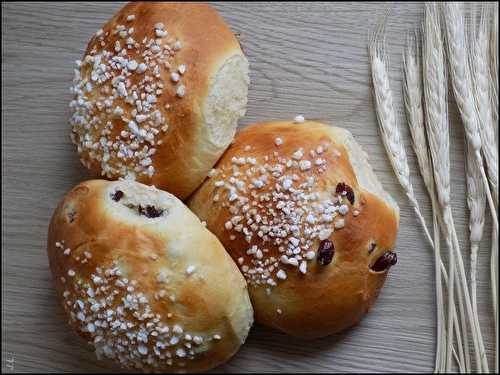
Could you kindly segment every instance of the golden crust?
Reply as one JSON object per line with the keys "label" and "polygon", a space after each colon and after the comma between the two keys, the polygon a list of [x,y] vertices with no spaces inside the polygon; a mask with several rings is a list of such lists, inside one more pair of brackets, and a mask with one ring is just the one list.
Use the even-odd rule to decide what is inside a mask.
{"label": "golden crust", "polygon": [[[93,68],[92,64],[85,64],[85,57],[109,51],[116,55],[115,44],[119,42],[121,50],[127,50],[125,58],[139,63],[145,61],[144,52],[148,53],[152,49],[144,47],[154,39],[161,40],[162,46],[169,46],[165,57],[154,61],[153,65],[158,61],[159,75],[155,78],[152,66],[144,73],[140,73],[138,68],[125,75],[130,84],[127,88],[129,96],[134,85],[139,85],[146,74],[155,79],[150,82],[163,84],[152,108],[159,111],[164,121],[156,129],[168,124],[168,130],[159,132],[154,138],[154,143],[144,143],[157,151],[150,157],[152,162],[136,174],[137,181],[156,186],[173,194],[182,199],[188,196],[203,180],[209,170],[224,150],[225,146],[208,148],[200,145],[207,143],[203,110],[212,79],[227,59],[235,55],[244,57],[238,41],[217,11],[207,4],[187,3],[131,2],[118,11],[89,42],[74,90],[82,89],[83,95],[75,95],[75,100],[85,97],[93,105],[105,97],[100,90],[106,85],[112,90],[110,79],[102,87],[90,80]],[[101,145],[97,150],[85,146],[84,134],[88,134],[98,143],[105,124],[111,123],[110,133],[103,136],[108,140],[114,141],[124,131],[130,132],[127,121],[135,119],[130,113],[135,107],[118,96],[113,102],[110,111],[95,108],[85,123],[89,124],[94,116],[99,118],[97,128],[83,129],[79,124],[79,119],[72,119],[73,124],[78,124],[74,142],[83,149],[79,151],[82,162],[88,167],[92,176],[98,178],[102,176],[113,179],[123,176],[127,171],[142,167],[141,163],[146,157],[131,157],[123,163],[127,168],[121,170],[117,165],[121,158],[111,157],[108,162],[115,170],[103,170]],[[159,39],[155,34],[155,25],[162,23],[167,35]],[[116,32],[122,24],[127,32],[132,29],[132,33],[123,38]],[[137,43],[136,47],[125,48],[126,39],[130,36]],[[86,79],[94,85],[87,94],[82,83]],[[185,86],[185,95],[181,98],[176,94],[180,85]],[[118,106],[125,110],[125,114],[116,116],[113,112]],[[171,73],[179,74],[179,83],[172,82]],[[77,117],[81,114],[82,106],[75,103]],[[187,69],[182,75],[176,70],[183,64]],[[156,170],[152,175],[145,172],[150,165]],[[179,50],[174,46],[177,41],[181,42]],[[138,89],[139,97],[141,92],[148,93]],[[128,20],[132,14],[135,18]]]}
{"label": "golden crust", "polygon": [[[254,246],[263,251],[261,261],[275,257],[279,262],[269,262],[272,268],[269,276],[277,285],[270,285],[242,270],[249,283],[250,295],[258,322],[274,327],[294,336],[313,338],[332,334],[351,326],[360,320],[374,302],[384,282],[387,272],[375,272],[369,269],[383,253],[393,249],[396,240],[399,218],[397,211],[381,198],[360,188],[350,160],[349,151],[338,139],[339,129],[311,121],[300,124],[281,121],[251,125],[240,131],[231,145],[216,166],[217,173],[206,181],[191,197],[189,206],[219,239],[230,254],[242,267],[257,268],[255,254],[247,251]],[[284,165],[299,148],[303,148],[303,160],[311,161],[312,167],[303,171],[296,167],[286,168],[279,178],[272,177],[267,185],[258,189],[249,189],[246,194],[236,189],[236,194],[251,199],[246,203],[251,207],[257,207],[257,213],[263,218],[271,212],[280,212],[280,199],[269,199],[260,207],[251,204],[256,201],[250,191],[276,191],[276,185],[282,184],[286,175],[298,174],[298,178],[292,184],[297,187],[311,177],[316,179],[312,192],[318,192],[323,199],[333,198],[338,183],[345,183],[353,189],[355,199],[353,204],[347,203],[349,211],[344,217],[339,214],[331,221],[331,226],[339,219],[344,219],[344,226],[333,231],[327,238],[334,243],[335,253],[332,263],[322,266],[316,259],[306,260],[307,271],[304,275],[295,265],[284,264],[278,260],[285,254],[272,239],[266,242],[256,232],[248,242],[244,234],[227,229],[226,224],[235,215],[230,212],[227,195],[218,184],[229,179],[239,158],[256,158],[256,168],[262,167],[266,162],[263,157],[269,156],[267,163],[271,166],[279,164],[282,157]],[[290,196],[296,207],[304,204],[304,212],[299,221],[301,228],[300,236],[304,236],[306,214],[315,212],[310,205]],[[236,178],[242,179],[245,174],[254,165],[241,163],[237,167],[240,174]],[[316,254],[320,240],[316,236],[307,248]],[[309,151],[326,144],[327,150],[312,157]],[[286,272],[286,281],[276,278],[278,268]],[[306,249],[300,253],[299,265],[305,258]],[[285,215],[280,217],[274,226],[283,224]],[[316,167],[316,159],[322,159],[324,163]],[[371,242],[376,243],[376,248],[370,253]],[[253,232],[250,224],[246,228]]]}
{"label": "golden crust", "polygon": [[[110,194],[118,189],[129,195],[131,183],[134,189],[145,190],[147,186],[121,181],[92,180],[81,183],[70,191],[59,204],[51,220],[48,236],[48,254],[58,296],[70,319],[70,323],[82,337],[95,343],[97,354],[109,357],[129,368],[136,366],[148,371],[203,371],[221,364],[234,354],[245,339],[253,319],[245,281],[219,242],[182,203],[170,194],[155,190],[166,213],[158,218],[147,218],[113,200]],[[111,327],[116,320],[134,327],[117,328],[118,336],[113,336]],[[148,331],[146,343],[138,339],[141,331]],[[102,299],[114,297],[113,302],[103,306]],[[110,348],[102,347],[107,339],[111,340]],[[130,346],[119,343],[120,339],[129,340]],[[106,313],[111,310],[111,317],[97,315]],[[126,308],[135,305],[138,299],[138,309]],[[119,344],[126,349],[120,354]],[[147,318],[148,309],[154,316]],[[104,321],[109,325],[105,328],[101,328]],[[144,353],[138,354],[140,345]],[[113,275],[117,269],[120,275]],[[194,351],[191,359],[190,349]]]}

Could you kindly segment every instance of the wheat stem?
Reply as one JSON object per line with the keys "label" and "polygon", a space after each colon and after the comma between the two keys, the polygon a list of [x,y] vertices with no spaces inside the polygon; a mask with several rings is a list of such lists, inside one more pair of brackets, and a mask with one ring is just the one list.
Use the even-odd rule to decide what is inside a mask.
{"label": "wheat stem", "polygon": [[[467,286],[467,279],[465,273],[465,269],[462,258],[460,254],[460,250],[458,238],[453,223],[453,239],[456,251],[459,256],[457,256],[460,281],[462,285],[467,312],[473,336],[474,345],[477,345],[476,354],[476,365],[482,369],[478,372],[489,372],[489,368],[485,349],[481,331],[479,329],[479,317],[473,313],[469,292]],[[474,334],[474,329],[476,332],[477,337]]]}
{"label": "wheat stem", "polygon": [[441,281],[442,278],[440,265],[441,261],[439,237],[439,229],[437,221],[437,215],[436,215],[433,206],[433,219],[434,241],[434,251],[435,273],[436,290],[437,322],[436,354],[435,357],[435,368],[434,372],[437,373],[443,371],[442,365],[443,361],[443,342],[445,345],[443,338],[443,321],[445,317],[443,310],[443,295]]}
{"label": "wheat stem", "polygon": [[495,373],[498,373],[498,349],[499,345],[498,340],[498,305],[497,307],[498,290],[498,236],[497,232],[493,231],[492,236],[492,249],[490,259],[490,271],[492,295],[492,301],[494,308],[495,337]]}
{"label": "wheat stem", "polygon": [[[444,323],[446,318],[444,311],[444,301],[442,284],[441,280],[444,279],[446,285],[447,277],[446,270],[442,262],[440,246],[440,235],[437,210],[438,208],[436,203],[434,191],[432,191],[431,197],[433,213],[433,222],[434,240],[435,268],[436,290],[437,310],[438,314],[437,321],[436,358],[435,372],[441,373],[446,371],[445,363],[446,343],[446,333]],[[457,361],[460,366],[461,360],[457,358]]]}
{"label": "wheat stem", "polygon": [[[450,346],[451,355],[456,359],[460,372],[466,372],[465,364],[466,364],[464,349],[464,343],[462,342],[460,326],[457,317],[456,306],[452,306],[453,314],[453,325],[455,334],[457,339],[458,355],[452,344]],[[439,258],[441,258],[440,254],[439,235],[439,228],[440,224],[444,228],[443,217],[439,215],[437,215],[434,225],[434,229],[436,249],[436,254],[439,254]],[[447,362],[446,351],[448,347],[446,340],[442,340],[441,361],[440,370],[437,372],[445,373],[451,371],[447,367],[446,360]],[[443,280],[445,288],[449,288],[448,274],[442,261],[439,262],[440,267],[438,268]],[[436,212],[441,213],[437,208],[438,206],[436,195],[432,193],[432,203],[433,207],[436,207]],[[441,331],[442,338],[446,338],[447,329],[443,323]],[[442,318],[444,323],[445,317],[444,312],[444,307],[442,310]],[[441,287],[440,283],[438,287]]]}
{"label": "wheat stem", "polygon": [[[451,343],[449,348],[452,356],[456,359],[460,372],[471,372],[466,370],[466,363],[464,346],[468,344],[462,341],[461,335],[461,331],[457,316],[456,307],[452,305],[453,315],[453,323],[454,331],[457,339],[458,353]],[[436,208],[436,212],[438,212],[437,219],[434,223],[435,242],[436,246],[436,251],[440,259],[439,232],[439,226],[443,227],[443,232],[447,230],[444,224],[444,215],[438,215],[443,213]],[[442,354],[440,372],[445,373],[450,372],[450,368],[447,368],[446,360],[447,361],[446,355],[448,346],[446,342],[442,339]],[[439,268],[445,287],[449,289],[448,275],[445,267],[442,261],[438,263],[440,266]],[[432,206],[438,208],[438,202],[435,194],[431,194],[432,200]],[[442,330],[442,338],[446,337],[447,331],[443,323]],[[458,280],[456,278],[454,283],[459,284]],[[443,319],[444,322],[444,309],[442,309]],[[463,313],[463,302],[461,310]]]}
{"label": "wheat stem", "polygon": [[442,273],[446,273],[446,270],[442,271],[441,267],[444,267],[441,257],[440,250],[440,243],[438,219],[435,206],[433,202],[433,219],[434,241],[434,253],[435,271],[437,318],[437,330],[436,347],[435,370],[437,373],[445,371],[444,365],[444,354],[446,349],[445,330],[443,323],[445,319],[444,308],[444,302],[442,284]]}
{"label": "wheat stem", "polygon": [[[457,341],[458,351],[458,358],[452,343],[448,345],[451,353],[456,359],[461,372],[470,372],[470,360],[468,361],[465,353],[468,352],[468,342],[467,333],[464,331],[464,341],[462,338],[461,332],[457,317],[456,306],[452,306],[453,314],[453,323]],[[449,215],[437,210],[439,214],[437,223],[441,226],[443,233],[447,233],[450,226],[445,224],[445,216],[449,219]],[[459,308],[462,324],[463,327],[465,321],[463,297],[460,291],[459,294]],[[449,286],[448,275],[443,263],[441,262],[440,266],[443,280],[446,288],[449,290]],[[449,373],[452,369],[447,364],[447,357],[443,355],[443,369],[441,372]],[[457,236],[454,231],[452,235],[453,239],[453,243],[447,244],[455,249],[459,248]],[[436,194],[433,194],[432,204],[437,207],[439,205]],[[459,280],[455,278],[454,281],[457,288],[459,291],[461,286]],[[443,350],[443,354],[447,354],[446,350]],[[446,334],[446,331],[443,327],[443,330]],[[449,212],[451,215],[451,210]]]}

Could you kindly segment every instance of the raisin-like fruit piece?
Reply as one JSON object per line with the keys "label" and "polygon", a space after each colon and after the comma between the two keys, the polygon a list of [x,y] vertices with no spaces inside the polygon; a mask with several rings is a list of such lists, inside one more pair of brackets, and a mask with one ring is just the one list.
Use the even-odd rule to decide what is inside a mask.
{"label": "raisin-like fruit piece", "polygon": [[150,218],[155,218],[161,216],[163,212],[163,210],[161,210],[157,209],[153,206],[148,205],[146,208],[147,216]]}
{"label": "raisin-like fruit piece", "polygon": [[336,188],[336,192],[337,194],[341,194],[344,190],[346,193],[346,197],[349,201],[352,204],[350,205],[354,204],[355,199],[355,195],[354,192],[350,186],[342,182],[341,182],[337,184]]}
{"label": "raisin-like fruit piece", "polygon": [[118,190],[113,194],[112,195],[112,199],[117,202],[124,196],[124,193],[122,191]]}
{"label": "raisin-like fruit piece", "polygon": [[397,257],[396,253],[391,251],[387,251],[381,256],[376,261],[371,268],[373,271],[377,272],[381,272],[386,270],[397,263]]}
{"label": "raisin-like fruit piece", "polygon": [[143,215],[149,218],[155,218],[161,216],[163,212],[163,210],[158,209],[153,206],[149,205],[146,206],[146,208],[144,208],[140,205],[139,204],[138,211],[140,215]]}
{"label": "raisin-like fruit piece", "polygon": [[318,251],[317,259],[320,264],[324,266],[325,266],[331,263],[333,259],[334,255],[335,252],[333,243],[330,240],[326,239],[321,242],[319,246]]}

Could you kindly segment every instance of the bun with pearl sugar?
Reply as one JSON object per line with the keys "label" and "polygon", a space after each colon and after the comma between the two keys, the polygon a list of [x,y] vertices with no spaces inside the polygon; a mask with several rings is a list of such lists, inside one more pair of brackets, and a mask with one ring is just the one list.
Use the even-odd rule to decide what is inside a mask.
{"label": "bun with pearl sugar", "polygon": [[76,145],[82,164],[88,168],[93,176],[114,179],[127,176],[170,192],[183,200],[196,189],[233,139],[238,119],[245,114],[249,81],[248,63],[235,36],[215,9],[205,4],[185,3],[131,2],[114,15],[91,39],[82,60],[78,61],[72,91],[71,111],[72,141]]}
{"label": "bun with pearl sugar", "polygon": [[385,280],[388,268],[396,263],[395,244],[399,222],[399,210],[395,202],[382,187],[368,163],[366,155],[348,131],[313,121],[304,121],[303,117],[297,116],[295,122],[279,121],[252,125],[241,130],[202,186],[190,197],[189,206],[218,238],[236,262],[247,281],[257,322],[279,329],[291,335],[306,338],[315,338],[336,333],[358,322],[374,302]]}
{"label": "bun with pearl sugar", "polygon": [[97,356],[112,359],[123,367],[151,372],[197,372],[210,369],[228,360],[244,342],[253,322],[253,313],[245,280],[219,241],[182,202],[169,193],[135,182],[123,180],[111,182],[103,180],[92,180],[81,183],[70,191],[59,204],[51,220],[48,236],[48,256],[58,296],[67,314],[71,326],[94,347]]}

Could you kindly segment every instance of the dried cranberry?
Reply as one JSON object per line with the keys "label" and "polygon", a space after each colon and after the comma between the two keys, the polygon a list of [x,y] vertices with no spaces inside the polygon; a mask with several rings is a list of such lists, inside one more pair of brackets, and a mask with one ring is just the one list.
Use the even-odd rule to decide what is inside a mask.
{"label": "dried cranberry", "polygon": [[377,272],[381,272],[388,269],[389,268],[397,263],[397,257],[396,253],[391,251],[386,251],[382,256],[378,258],[371,268],[373,271]]}
{"label": "dried cranberry", "polygon": [[331,263],[335,252],[333,243],[330,240],[326,239],[321,242],[318,249],[318,254],[317,259],[320,264],[324,266],[325,266]]}
{"label": "dried cranberry", "polygon": [[151,218],[153,218],[161,216],[163,212],[163,210],[156,209],[154,206],[149,206],[149,204],[146,208],[147,216]]}
{"label": "dried cranberry", "polygon": [[341,182],[337,184],[336,188],[336,192],[337,194],[341,194],[341,193],[346,190],[345,189],[346,184],[342,182]]}
{"label": "dried cranberry", "polygon": [[112,199],[117,202],[124,196],[124,193],[122,191],[118,190],[113,194],[112,195]]}
{"label": "dried cranberry", "polygon": [[338,183],[336,187],[336,193],[339,194],[340,194],[345,191],[346,193],[346,197],[349,201],[353,205],[355,200],[355,196],[354,192],[350,186],[342,182],[340,183]]}
{"label": "dried cranberry", "polygon": [[156,209],[154,206],[148,205],[147,205],[145,209],[140,205],[139,204],[138,210],[139,214],[143,215],[149,218],[155,218],[161,216],[163,212],[163,210]]}

